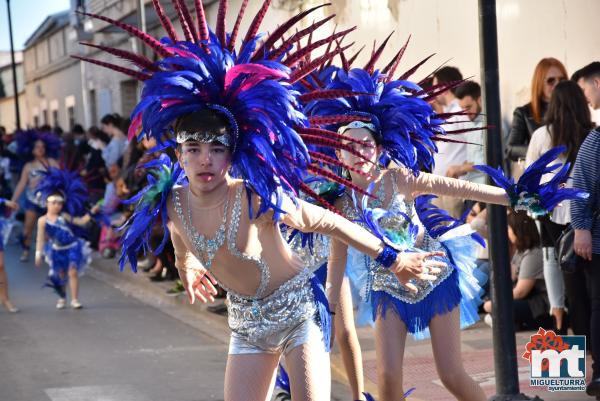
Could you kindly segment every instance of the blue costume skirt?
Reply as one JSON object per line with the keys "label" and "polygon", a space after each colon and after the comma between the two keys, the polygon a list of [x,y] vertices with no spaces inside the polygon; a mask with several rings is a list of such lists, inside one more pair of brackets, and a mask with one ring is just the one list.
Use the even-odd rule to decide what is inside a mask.
{"label": "blue costume skirt", "polygon": [[[360,261],[355,254],[348,262],[354,261],[350,276],[364,303],[358,305],[357,324],[372,324],[378,316],[385,317],[390,308],[405,324],[409,333],[416,339],[423,339],[429,337],[429,325],[434,316],[449,313],[459,305],[461,314],[460,319],[461,328],[467,327],[479,320],[478,307],[481,303],[482,290],[473,274],[476,264],[477,243],[469,236],[460,235],[450,236],[441,241],[430,239],[429,245],[425,247],[424,251],[443,250],[447,255],[438,259],[445,262],[448,266],[433,283],[415,280],[420,293],[412,294],[400,284],[393,274],[369,261],[369,270],[357,271],[356,262]],[[359,278],[359,282],[354,281]]]}
{"label": "blue costume skirt", "polygon": [[79,238],[75,242],[68,246],[64,246],[56,249],[51,242],[47,242],[44,249],[46,263],[50,266],[47,280],[44,286],[52,288],[60,297],[64,298],[66,294],[64,288],[68,281],[68,273],[70,268],[75,268],[80,276],[84,270],[92,261],[92,251],[87,242]]}

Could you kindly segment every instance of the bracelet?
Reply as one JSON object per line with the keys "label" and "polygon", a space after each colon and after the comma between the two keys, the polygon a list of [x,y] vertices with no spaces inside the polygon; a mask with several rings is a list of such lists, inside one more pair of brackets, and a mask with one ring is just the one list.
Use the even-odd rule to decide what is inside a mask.
{"label": "bracelet", "polygon": [[398,253],[398,252],[391,247],[387,245],[386,245],[379,255],[376,257],[375,261],[384,267],[389,268],[393,265],[397,257]]}

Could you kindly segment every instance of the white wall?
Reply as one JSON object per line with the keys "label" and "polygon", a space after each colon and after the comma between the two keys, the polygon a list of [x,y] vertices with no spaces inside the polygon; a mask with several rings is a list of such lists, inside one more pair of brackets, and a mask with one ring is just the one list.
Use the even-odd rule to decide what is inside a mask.
{"label": "white wall", "polygon": [[[380,43],[391,31],[395,31],[382,58],[385,64],[411,34],[412,39],[398,71],[406,70],[431,53],[437,54],[413,77],[419,79],[449,59],[448,65],[458,66],[465,76],[472,76],[480,83],[478,0],[331,0],[332,5],[324,12],[328,15],[336,13],[335,21],[340,29],[357,24],[358,29],[349,40],[356,41],[356,50],[363,44],[368,45],[359,60],[364,63],[376,38]],[[500,87],[502,100],[502,112],[506,119],[510,120],[514,108],[528,101],[531,77],[535,66],[541,58],[553,56],[564,62],[569,74],[588,63],[600,59],[600,26],[597,22],[600,11],[600,0],[497,0]],[[265,20],[265,29],[271,30],[282,21],[284,12],[271,10]],[[301,2],[303,9],[322,4],[322,0],[306,0]],[[240,5],[239,0],[230,2],[230,14],[236,13]],[[260,2],[251,2],[250,8],[256,8]],[[600,114],[596,119],[600,123]]]}

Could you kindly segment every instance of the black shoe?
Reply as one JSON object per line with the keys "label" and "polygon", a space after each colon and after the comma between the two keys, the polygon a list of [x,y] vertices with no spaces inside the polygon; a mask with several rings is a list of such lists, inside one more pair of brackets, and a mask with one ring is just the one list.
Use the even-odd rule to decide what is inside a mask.
{"label": "black shoe", "polygon": [[161,271],[150,277],[149,279],[154,282],[161,282],[165,280],[166,272],[166,268],[162,268]]}
{"label": "black shoe", "polygon": [[595,379],[594,379],[587,385],[586,390],[587,395],[594,396],[600,396],[600,377]]}
{"label": "black shoe", "polygon": [[223,304],[212,305],[214,306],[208,306],[207,309],[209,312],[214,313],[220,315],[227,315],[227,307],[225,303],[221,303]]}

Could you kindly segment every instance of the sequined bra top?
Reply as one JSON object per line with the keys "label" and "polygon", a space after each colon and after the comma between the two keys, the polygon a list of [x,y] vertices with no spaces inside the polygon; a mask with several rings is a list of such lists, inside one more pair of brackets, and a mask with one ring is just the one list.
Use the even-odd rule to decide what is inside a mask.
{"label": "sequined bra top", "polygon": [[[238,231],[240,224],[240,218],[242,206],[242,185],[238,185],[235,191],[235,195],[229,218],[228,219],[229,205],[227,201],[225,203],[222,220],[222,222],[213,238],[208,238],[198,232],[193,223],[193,219],[190,213],[190,207],[187,207],[187,216],[185,215],[181,200],[182,192],[187,196],[187,204],[189,205],[189,196],[190,192],[189,188],[173,191],[173,205],[178,217],[182,223],[186,235],[193,245],[193,252],[198,260],[205,268],[210,270],[216,254],[219,249],[226,243],[228,251],[235,257],[245,261],[252,262],[258,267],[260,278],[258,287],[254,295],[249,298],[260,299],[264,297],[270,280],[270,270],[264,261],[258,257],[247,255],[236,247],[236,240]],[[223,281],[218,278],[213,269],[212,273],[219,282],[220,286],[228,292],[244,298],[244,295],[237,293],[223,284]]]}
{"label": "sequined bra top", "polygon": [[[294,254],[282,236],[278,224],[274,221],[272,212],[263,213],[260,217],[250,218],[245,187],[240,180],[229,180],[227,194],[219,204],[208,207],[198,206],[203,203],[185,187],[175,187],[168,207],[171,233],[178,269],[208,268],[224,289],[236,296],[252,300],[264,298],[307,267],[298,256]],[[293,200],[285,196],[280,207],[283,213],[279,222],[304,232],[313,232],[334,237],[375,258],[383,248],[382,242],[366,230],[329,211],[298,199]],[[252,194],[253,210],[257,210],[259,198]],[[198,231],[207,232],[211,235],[204,235]]]}
{"label": "sequined bra top", "polygon": [[51,222],[48,220],[46,220],[45,229],[46,234],[52,245],[56,249],[68,247],[77,242],[77,238],[74,234],[71,229],[67,224],[65,220],[62,216],[59,216],[55,222]]}
{"label": "sequined bra top", "polygon": [[[369,199],[368,204],[369,208],[382,208],[394,213],[394,217],[383,219],[382,224],[393,225],[397,232],[401,228],[407,229],[410,222],[403,216],[399,213],[402,213],[410,217],[413,215],[414,207],[414,201],[409,202],[405,200],[405,196],[399,193],[396,177],[392,175],[391,179],[392,187],[391,195],[386,194],[385,177],[380,180],[380,184],[374,198]],[[347,192],[343,194],[342,213],[350,220],[360,224],[364,227],[363,223],[359,221],[359,213],[353,201],[351,194]],[[361,205],[361,195],[357,195],[357,201]],[[390,198],[387,204],[383,205],[386,197]]]}

